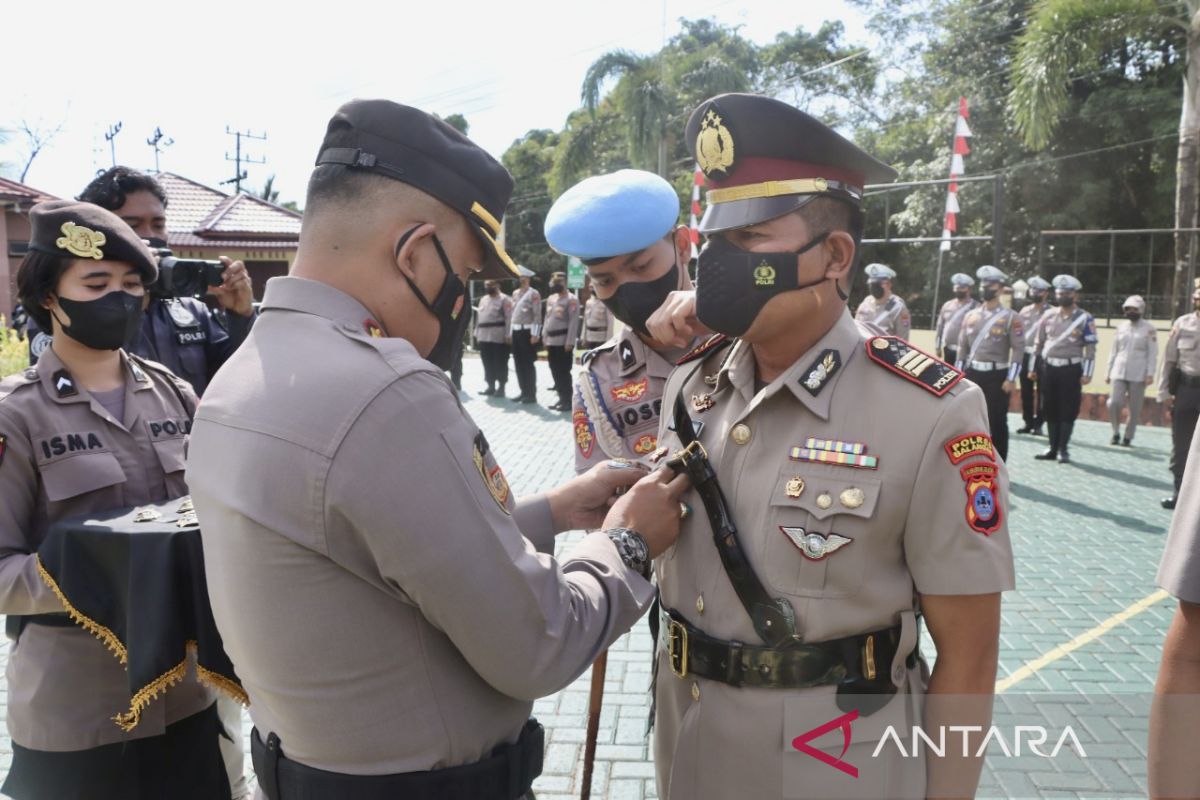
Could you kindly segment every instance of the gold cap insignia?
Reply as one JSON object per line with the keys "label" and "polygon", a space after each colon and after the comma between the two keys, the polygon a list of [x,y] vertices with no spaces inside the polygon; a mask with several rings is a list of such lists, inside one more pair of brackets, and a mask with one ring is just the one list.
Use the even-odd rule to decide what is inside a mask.
{"label": "gold cap insignia", "polygon": [[65,222],[60,228],[64,236],[59,238],[55,241],[56,246],[82,258],[92,258],[96,260],[102,260],[104,256],[100,248],[107,242],[105,234],[71,222]]}
{"label": "gold cap insignia", "polygon": [[733,165],[735,156],[734,141],[728,129],[722,123],[722,119],[713,108],[709,108],[703,119],[696,143],[696,153],[697,161],[705,175],[710,176],[713,172],[725,172]]}

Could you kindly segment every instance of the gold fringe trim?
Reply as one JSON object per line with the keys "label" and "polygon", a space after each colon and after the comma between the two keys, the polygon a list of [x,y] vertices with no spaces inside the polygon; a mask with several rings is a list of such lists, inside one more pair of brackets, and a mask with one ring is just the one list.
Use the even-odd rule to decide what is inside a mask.
{"label": "gold fringe trim", "polygon": [[[235,682],[220,674],[206,669],[197,662],[196,666],[198,678],[203,685],[222,691],[244,707],[248,707],[251,703],[244,689]],[[189,648],[195,650],[196,642],[189,642]]]}
{"label": "gold fringe trim", "polygon": [[70,618],[101,641],[113,654],[122,665],[127,665],[127,649],[112,631],[83,614],[71,604],[53,578],[44,567],[39,555],[35,554],[36,565],[41,578],[53,592],[64,607]]}
{"label": "gold fringe trim", "polygon": [[114,722],[126,732],[130,732],[139,724],[142,711],[161,693],[182,681],[186,674],[187,657],[181,662],[136,692],[131,701],[130,710],[113,717]]}

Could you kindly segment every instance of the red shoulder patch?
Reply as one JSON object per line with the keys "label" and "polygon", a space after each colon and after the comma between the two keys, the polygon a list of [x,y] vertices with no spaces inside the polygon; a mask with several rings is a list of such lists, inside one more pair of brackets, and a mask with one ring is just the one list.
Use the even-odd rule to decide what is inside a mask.
{"label": "red shoulder patch", "polygon": [[941,360],[913,346],[903,339],[893,336],[876,336],[866,342],[866,351],[871,360],[939,397],[943,396],[963,378],[963,373]]}
{"label": "red shoulder patch", "polygon": [[725,334],[715,334],[694,348],[674,363],[677,366],[691,362],[722,347],[732,342]]}

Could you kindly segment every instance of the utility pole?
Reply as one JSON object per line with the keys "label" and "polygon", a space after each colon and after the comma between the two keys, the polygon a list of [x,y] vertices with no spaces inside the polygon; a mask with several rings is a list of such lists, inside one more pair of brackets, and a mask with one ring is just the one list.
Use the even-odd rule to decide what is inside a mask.
{"label": "utility pole", "polygon": [[174,139],[165,137],[160,127],[156,127],[154,133],[147,140],[147,144],[153,148],[155,159],[155,173],[160,172],[160,164],[159,159],[161,150],[174,144]]}
{"label": "utility pole", "polygon": [[110,151],[113,167],[117,166],[115,155],[115,138],[122,128],[122,122],[118,121],[115,125],[110,125],[104,137],[110,144]]}
{"label": "utility pole", "polygon": [[267,163],[265,157],[257,159],[242,155],[241,143],[243,138],[253,140],[265,141],[267,137],[265,132],[261,135],[256,135],[246,132],[231,130],[227,124],[226,134],[235,137],[235,156],[231,158],[229,154],[225,153],[225,160],[235,162],[235,176],[220,183],[223,185],[231,183],[235,184],[235,193],[241,193],[241,182],[247,178],[248,173],[242,167],[242,163],[263,164]]}

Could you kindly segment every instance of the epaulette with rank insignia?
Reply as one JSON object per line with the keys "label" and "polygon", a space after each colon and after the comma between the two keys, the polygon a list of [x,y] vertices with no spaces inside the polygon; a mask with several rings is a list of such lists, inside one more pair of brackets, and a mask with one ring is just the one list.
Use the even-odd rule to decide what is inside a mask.
{"label": "epaulette with rank insignia", "polygon": [[617,338],[613,339],[584,352],[580,358],[580,366],[586,366],[601,353],[611,350],[616,346]]}
{"label": "epaulette with rank insignia", "polygon": [[724,334],[715,334],[694,348],[674,363],[678,366],[688,363],[718,350],[734,342]]}
{"label": "epaulette with rank insignia", "polygon": [[889,336],[876,336],[867,341],[866,348],[869,358],[876,363],[920,386],[939,397],[944,395],[963,378],[963,373],[945,362],[914,347],[899,337]]}

